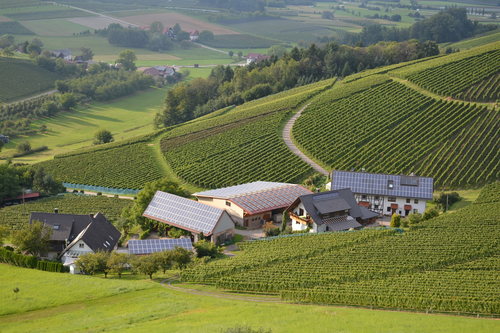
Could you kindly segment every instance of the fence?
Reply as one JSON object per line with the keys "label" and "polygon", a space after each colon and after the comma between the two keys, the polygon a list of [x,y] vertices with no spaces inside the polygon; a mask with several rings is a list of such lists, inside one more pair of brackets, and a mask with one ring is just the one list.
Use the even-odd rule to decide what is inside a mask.
{"label": "fence", "polygon": [[99,186],[88,185],[68,183],[63,183],[63,184],[67,189],[71,189],[81,191],[97,192],[116,195],[133,196],[137,195],[140,190],[132,189],[125,189],[111,188]]}

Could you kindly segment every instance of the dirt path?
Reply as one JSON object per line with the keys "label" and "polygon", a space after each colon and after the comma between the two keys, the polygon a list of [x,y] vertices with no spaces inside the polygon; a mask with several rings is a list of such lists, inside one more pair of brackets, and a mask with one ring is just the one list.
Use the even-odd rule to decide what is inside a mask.
{"label": "dirt path", "polygon": [[37,98],[43,96],[47,95],[51,95],[57,93],[58,91],[57,89],[53,89],[48,91],[27,97],[7,103],[5,104],[12,104],[21,102],[26,101]]}
{"label": "dirt path", "polygon": [[323,168],[318,164],[312,160],[299,150],[298,148],[293,142],[291,138],[291,131],[293,126],[295,122],[300,116],[305,109],[306,109],[309,104],[307,104],[299,110],[286,124],[283,129],[282,136],[285,143],[292,152],[299,157],[304,161],[310,165],[314,170],[324,175],[328,176],[329,172]]}
{"label": "dirt path", "polygon": [[63,6],[71,8],[85,12],[101,17],[108,19],[125,26],[139,27],[139,25],[134,24],[117,18],[100,13],[93,11],[65,4],[58,3],[56,2],[52,2],[52,4]]}
{"label": "dirt path", "polygon": [[173,279],[165,279],[160,282],[163,287],[173,290],[178,291],[189,294],[196,295],[213,297],[234,300],[239,300],[252,302],[263,303],[286,303],[277,296],[261,296],[261,297],[254,295],[244,295],[230,294],[222,292],[215,292],[199,290],[187,288],[179,287],[172,285]]}
{"label": "dirt path", "polygon": [[193,42],[193,44],[197,45],[203,48],[211,50],[217,52],[222,53],[226,55],[230,54],[229,53],[225,51],[221,50],[211,47],[208,46],[200,43]]}

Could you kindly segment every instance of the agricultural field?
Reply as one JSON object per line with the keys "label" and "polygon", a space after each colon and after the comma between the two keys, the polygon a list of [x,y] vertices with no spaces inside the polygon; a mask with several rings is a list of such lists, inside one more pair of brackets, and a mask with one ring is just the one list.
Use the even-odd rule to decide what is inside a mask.
{"label": "agricultural field", "polygon": [[499,183],[485,187],[476,203],[453,213],[444,214],[403,231],[393,230],[368,230],[349,232],[299,235],[244,243],[239,247],[243,250],[235,257],[211,262],[182,272],[182,280],[198,283],[214,284],[220,289],[281,294],[282,299],[304,303],[336,304],[433,312],[447,312],[490,315],[500,315],[498,268],[500,263],[498,238],[500,206],[498,195]]}
{"label": "agricultural field", "polygon": [[459,50],[470,49],[476,47],[482,46],[488,44],[499,41],[500,39],[500,32],[494,31],[483,35],[458,42],[454,43],[447,43],[439,45],[443,48],[450,47],[454,49],[461,49]]}
{"label": "agricultural field", "polygon": [[220,48],[250,49],[259,48],[268,48],[278,43],[277,41],[255,36],[246,34],[229,34],[227,35],[216,35],[212,41],[203,42],[203,44],[207,45],[211,47]]}
{"label": "agricultural field", "polygon": [[[0,331],[5,332],[46,331],[67,332],[67,323],[71,320],[71,330],[84,331],[105,331],[146,332],[163,331],[196,333],[217,332],[239,326],[249,326],[255,329],[271,329],[274,333],[312,331],[320,333],[361,332],[384,332],[389,331],[414,333],[419,332],[454,333],[458,330],[482,333],[494,331],[498,324],[495,320],[401,312],[395,312],[327,306],[306,306],[282,303],[253,302],[244,300],[195,295],[165,288],[158,283],[164,276],[159,274],[154,281],[95,277],[46,272],[15,267],[0,264],[0,279],[7,283],[0,293],[0,303],[3,314],[0,318]],[[20,291],[16,296],[11,290],[17,287]],[[279,313],[279,316],[269,316],[269,313]]]}
{"label": "agricultural field", "polygon": [[50,72],[36,65],[30,60],[26,60],[15,58],[0,57],[0,71],[3,75],[0,75],[0,102],[3,103],[16,100],[49,90],[54,89],[54,82],[57,80],[62,79],[62,76],[52,72]]}
{"label": "agricultural field", "polygon": [[73,194],[66,194],[53,197],[46,198],[28,202],[24,204],[9,206],[0,209],[0,225],[7,226],[11,229],[20,229],[24,225],[29,222],[29,217],[31,212],[45,212],[52,213],[54,208],[58,208],[60,214],[87,214],[101,212],[112,222],[116,222],[120,216],[123,209],[132,204],[132,201],[124,199],[111,198],[103,196],[92,196]]}

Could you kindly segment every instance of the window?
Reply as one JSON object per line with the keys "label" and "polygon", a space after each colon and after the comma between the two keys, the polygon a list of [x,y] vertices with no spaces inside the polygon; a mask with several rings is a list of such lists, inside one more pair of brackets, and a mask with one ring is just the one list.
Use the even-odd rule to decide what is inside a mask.
{"label": "window", "polygon": [[84,248],[85,246],[85,244],[83,243],[79,243],[79,248]]}
{"label": "window", "polygon": [[365,195],[363,195],[361,196],[362,200],[366,200],[367,198],[367,196]]}
{"label": "window", "polygon": [[388,189],[391,189],[391,191],[394,187],[394,181],[392,180],[388,180]]}
{"label": "window", "polygon": [[297,221],[295,221],[295,225],[296,223],[297,225],[301,223]]}
{"label": "window", "polygon": [[408,203],[408,205],[411,201],[408,197],[406,200],[406,203]]}
{"label": "window", "polygon": [[375,200],[379,200],[381,198],[379,196],[375,196]]}
{"label": "window", "polygon": [[418,199],[414,199],[414,203],[417,204],[419,203],[419,200]]}
{"label": "window", "polygon": [[418,210],[417,209],[413,209],[413,213],[416,214],[418,213]]}
{"label": "window", "polygon": [[379,209],[379,205],[374,205],[374,209]]}
{"label": "window", "polygon": [[230,201],[226,201],[225,205],[226,203],[226,206],[231,206],[231,202]]}
{"label": "window", "polygon": [[396,202],[396,197],[388,197],[388,201],[391,202]]}
{"label": "window", "polygon": [[387,207],[387,212],[391,212],[391,207]]}
{"label": "window", "polygon": [[60,229],[60,225],[53,225],[53,230],[59,230]]}
{"label": "window", "polygon": [[304,211],[301,207],[299,210],[299,216],[303,216],[304,215]]}

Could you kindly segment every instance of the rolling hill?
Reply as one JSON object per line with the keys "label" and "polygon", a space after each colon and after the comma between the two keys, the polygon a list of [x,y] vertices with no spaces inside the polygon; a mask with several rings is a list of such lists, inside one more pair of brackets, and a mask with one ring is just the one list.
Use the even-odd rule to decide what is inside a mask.
{"label": "rolling hill", "polygon": [[[118,143],[57,157],[42,165],[61,180],[87,184],[139,188],[146,182],[165,175],[195,188],[211,188],[258,180],[299,182],[312,173],[312,169],[285,147],[281,135],[284,122],[301,106],[308,105],[293,127],[292,134],[297,146],[307,155],[327,169],[364,169],[371,172],[412,173],[434,177],[436,188],[465,188],[493,182],[499,178],[499,141],[500,116],[497,104],[498,96],[498,76],[499,42],[462,52],[369,70],[347,77],[340,81],[327,80],[250,102],[234,108],[225,109],[177,126],[165,129],[152,136],[127,141],[127,146]],[[101,149],[107,149],[110,159],[98,154]],[[464,96],[476,100],[489,102],[471,102],[460,100]],[[470,63],[480,63],[482,68],[477,70]],[[69,155],[79,154],[78,158]]]}

